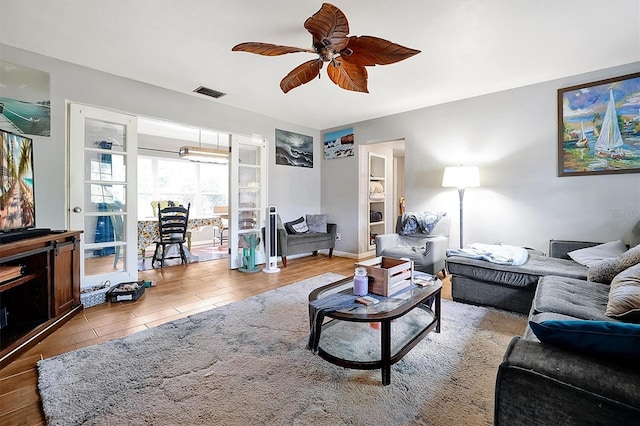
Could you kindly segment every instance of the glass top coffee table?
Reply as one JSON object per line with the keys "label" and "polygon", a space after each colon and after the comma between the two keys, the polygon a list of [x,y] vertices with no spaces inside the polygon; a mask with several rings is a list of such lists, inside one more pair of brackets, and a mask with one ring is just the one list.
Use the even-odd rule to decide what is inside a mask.
{"label": "glass top coffee table", "polygon": [[[324,359],[338,366],[356,369],[381,369],[383,386],[390,384],[391,366],[404,356],[431,331],[440,332],[441,291],[443,282],[436,278],[432,284],[423,287],[414,285],[388,297],[368,294],[380,300],[378,304],[366,306],[359,304],[325,314],[325,320],[322,326],[318,347],[318,354]],[[310,293],[309,298],[310,302],[338,293],[353,295],[353,276],[321,287]]]}

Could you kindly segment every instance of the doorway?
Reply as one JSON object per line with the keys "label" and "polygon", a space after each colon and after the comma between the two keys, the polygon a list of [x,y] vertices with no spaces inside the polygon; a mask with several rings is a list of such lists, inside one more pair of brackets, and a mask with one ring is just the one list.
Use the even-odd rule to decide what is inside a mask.
{"label": "doorway", "polygon": [[[149,263],[146,258],[153,255],[146,250],[152,243],[145,230],[153,230],[154,214],[149,207],[152,201],[169,200],[185,205],[190,204],[190,247],[191,259],[204,260],[228,258],[229,269],[242,268],[250,257],[250,263],[257,264],[264,263],[264,251],[261,244],[261,228],[264,224],[267,195],[267,141],[258,136],[247,136],[206,129],[162,120],[139,117],[138,136],[138,228],[144,231],[138,233],[141,269],[148,269]],[[215,158],[202,158],[197,161],[188,161],[179,157],[178,152],[196,152],[211,151]]]}
{"label": "doorway", "polygon": [[[228,259],[228,216],[219,212],[228,210],[229,200],[229,169],[228,156],[205,162],[196,160],[190,161],[180,157],[179,153],[183,147],[202,149],[212,149],[228,153],[230,135],[227,133],[163,120],[139,117],[138,134],[138,185],[137,189],[138,221],[138,268],[143,271],[153,268],[151,261],[155,247],[153,232],[156,226],[157,210],[158,204],[163,205],[169,202],[190,206],[190,228],[187,235],[188,257],[190,261],[200,261]],[[166,261],[165,267],[180,264],[180,259]],[[220,219],[214,221],[214,216]]]}
{"label": "doorway", "polygon": [[359,145],[360,190],[359,213],[360,222],[358,240],[358,253],[370,255],[375,254],[375,235],[395,232],[396,219],[402,212],[405,196],[405,139],[400,139],[389,141]]}

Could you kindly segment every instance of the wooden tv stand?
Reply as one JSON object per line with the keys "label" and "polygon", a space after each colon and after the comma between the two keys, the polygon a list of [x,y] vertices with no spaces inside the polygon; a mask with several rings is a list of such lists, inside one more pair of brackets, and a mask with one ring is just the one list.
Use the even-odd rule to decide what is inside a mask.
{"label": "wooden tv stand", "polygon": [[62,325],[83,308],[80,302],[80,230],[46,235],[0,245],[0,369],[5,367],[17,356],[37,343]]}

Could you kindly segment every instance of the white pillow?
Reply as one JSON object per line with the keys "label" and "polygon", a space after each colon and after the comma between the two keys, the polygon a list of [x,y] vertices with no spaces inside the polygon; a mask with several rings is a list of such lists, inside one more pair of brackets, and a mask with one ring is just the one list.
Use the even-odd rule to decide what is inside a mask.
{"label": "white pillow", "polygon": [[567,253],[569,257],[578,263],[590,267],[608,258],[615,258],[627,251],[627,246],[620,240],[618,240],[594,246],[572,251]]}

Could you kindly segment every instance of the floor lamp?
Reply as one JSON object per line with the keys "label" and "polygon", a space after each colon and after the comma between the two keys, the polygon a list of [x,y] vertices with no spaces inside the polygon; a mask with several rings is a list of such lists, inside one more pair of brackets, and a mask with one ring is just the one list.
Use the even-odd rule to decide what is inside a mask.
{"label": "floor lamp", "polygon": [[459,235],[460,243],[459,241],[460,248],[463,248],[463,199],[465,188],[470,187],[475,187],[479,186],[479,171],[477,167],[469,166],[457,166],[455,167],[445,167],[442,183],[442,187],[457,187],[459,195],[459,222],[460,230]]}

